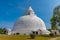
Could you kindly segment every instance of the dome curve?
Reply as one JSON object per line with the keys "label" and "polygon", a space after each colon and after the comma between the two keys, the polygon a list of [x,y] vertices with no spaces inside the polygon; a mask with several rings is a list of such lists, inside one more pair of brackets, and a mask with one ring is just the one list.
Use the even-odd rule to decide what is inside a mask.
{"label": "dome curve", "polygon": [[21,33],[22,34],[28,34],[32,32],[33,31],[37,31],[38,29],[42,30],[46,30],[46,28],[45,24],[41,18],[37,17],[31,7],[29,7],[27,11],[24,16],[23,16],[18,19],[14,25],[14,31],[17,32]]}

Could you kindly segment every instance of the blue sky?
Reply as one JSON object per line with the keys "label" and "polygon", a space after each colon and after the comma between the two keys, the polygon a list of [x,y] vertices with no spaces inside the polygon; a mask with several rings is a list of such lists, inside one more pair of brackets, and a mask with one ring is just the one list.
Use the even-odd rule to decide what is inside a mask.
{"label": "blue sky", "polygon": [[55,7],[60,5],[60,0],[0,0],[0,27],[5,28],[13,28],[13,26],[16,20],[23,15],[29,6],[30,5],[31,5],[37,16],[44,20],[45,23],[47,28],[50,28],[51,24],[50,26],[50,20],[53,14],[53,10]]}

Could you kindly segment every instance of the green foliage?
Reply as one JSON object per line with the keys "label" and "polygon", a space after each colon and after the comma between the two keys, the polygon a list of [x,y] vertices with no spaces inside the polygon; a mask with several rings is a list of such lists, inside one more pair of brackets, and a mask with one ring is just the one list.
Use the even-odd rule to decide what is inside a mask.
{"label": "green foliage", "polygon": [[53,17],[52,17],[50,21],[51,21],[52,30],[58,29],[57,28],[56,24],[58,23],[58,26],[60,26],[60,6],[59,6],[55,8],[54,11]]}
{"label": "green foliage", "polygon": [[49,29],[47,30],[51,32],[51,29]]}
{"label": "green foliage", "polygon": [[53,30],[57,29],[56,24],[56,20],[57,18],[53,16],[51,20],[51,22],[52,30]]}
{"label": "green foliage", "polygon": [[6,34],[6,29],[4,28],[0,28],[0,34]]}
{"label": "green foliage", "polygon": [[36,35],[34,34],[30,34],[30,36],[33,40],[34,39]]}
{"label": "green foliage", "polygon": [[55,35],[52,33],[50,33],[51,38],[53,36]]}
{"label": "green foliage", "polygon": [[60,34],[60,29],[59,32]]}
{"label": "green foliage", "polygon": [[19,35],[21,33],[16,33],[16,35]]}

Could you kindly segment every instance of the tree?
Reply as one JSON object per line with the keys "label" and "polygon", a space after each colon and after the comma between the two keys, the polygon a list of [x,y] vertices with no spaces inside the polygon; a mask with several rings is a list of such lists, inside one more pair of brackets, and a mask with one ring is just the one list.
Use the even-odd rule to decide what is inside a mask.
{"label": "tree", "polygon": [[58,29],[57,26],[60,26],[60,6],[59,6],[55,8],[53,14],[54,12],[53,16],[50,21],[51,21],[51,26],[52,30]]}
{"label": "tree", "polygon": [[7,32],[8,31],[4,28],[3,27],[4,33],[5,35]]}
{"label": "tree", "polygon": [[53,16],[51,20],[51,22],[52,30],[53,30],[57,29],[56,24],[56,20],[57,18]]}
{"label": "tree", "polygon": [[0,34],[6,34],[6,29],[4,28],[0,28]]}

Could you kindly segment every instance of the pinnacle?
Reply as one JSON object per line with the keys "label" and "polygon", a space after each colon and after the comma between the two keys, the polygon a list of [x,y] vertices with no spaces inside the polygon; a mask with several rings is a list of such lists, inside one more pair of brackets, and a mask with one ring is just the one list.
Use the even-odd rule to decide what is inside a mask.
{"label": "pinnacle", "polygon": [[25,14],[26,15],[34,15],[34,12],[31,6],[30,5]]}

